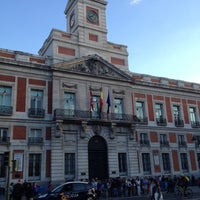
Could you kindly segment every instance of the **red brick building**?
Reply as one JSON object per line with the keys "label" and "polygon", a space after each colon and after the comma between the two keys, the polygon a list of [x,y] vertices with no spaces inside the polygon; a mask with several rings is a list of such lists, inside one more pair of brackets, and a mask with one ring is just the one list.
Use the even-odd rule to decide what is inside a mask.
{"label": "red brick building", "polygon": [[[12,181],[20,178],[36,182],[46,182],[50,180],[54,182],[64,181],[68,179],[84,179],[96,177],[100,178],[117,177],[124,177],[170,175],[185,173],[189,175],[199,175],[200,163],[200,124],[199,120],[200,114],[200,88],[199,84],[148,75],[138,74],[128,71],[128,54],[126,45],[115,44],[107,41],[106,17],[105,13],[107,2],[103,0],[81,0],[73,1],[69,0],[65,12],[67,19],[67,32],[53,29],[40,50],[38,55],[4,49],[0,49],[0,171],[0,184],[4,185],[6,181],[6,171],[5,164],[11,166],[10,177]],[[7,160],[10,152],[10,162]],[[13,170],[13,163],[17,164]]]}

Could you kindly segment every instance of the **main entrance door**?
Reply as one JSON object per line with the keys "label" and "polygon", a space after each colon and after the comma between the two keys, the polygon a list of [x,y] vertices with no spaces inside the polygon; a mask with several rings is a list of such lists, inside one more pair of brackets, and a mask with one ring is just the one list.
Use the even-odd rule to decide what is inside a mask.
{"label": "main entrance door", "polygon": [[89,178],[91,179],[93,178],[104,179],[108,178],[108,167],[107,146],[106,142],[103,137],[97,136],[95,136],[91,138],[88,144],[88,153],[89,171]]}

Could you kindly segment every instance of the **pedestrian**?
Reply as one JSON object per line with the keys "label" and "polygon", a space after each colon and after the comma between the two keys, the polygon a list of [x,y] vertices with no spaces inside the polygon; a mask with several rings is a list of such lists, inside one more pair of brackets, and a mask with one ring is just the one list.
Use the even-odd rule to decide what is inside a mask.
{"label": "pedestrian", "polygon": [[26,186],[25,195],[26,195],[26,199],[29,200],[33,200],[34,194],[34,190],[33,186],[29,181]]}
{"label": "pedestrian", "polygon": [[139,197],[141,194],[141,182],[139,177],[137,177],[136,180],[137,194]]}
{"label": "pedestrian", "polygon": [[22,186],[21,180],[17,180],[19,181],[15,184],[14,183],[13,190],[13,200],[22,200],[22,196],[24,191],[23,188],[23,184]]}
{"label": "pedestrian", "polygon": [[154,195],[154,199],[157,200],[163,200],[163,196],[161,190],[161,188],[159,182],[158,183],[156,180],[155,185],[153,189]]}
{"label": "pedestrian", "polygon": [[12,181],[9,188],[10,193],[9,200],[13,200],[13,187],[14,183]]}

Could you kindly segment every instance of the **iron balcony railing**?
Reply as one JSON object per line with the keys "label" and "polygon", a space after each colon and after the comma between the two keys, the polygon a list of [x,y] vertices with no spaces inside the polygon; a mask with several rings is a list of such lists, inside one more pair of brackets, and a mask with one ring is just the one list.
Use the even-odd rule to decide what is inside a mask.
{"label": "iron balcony railing", "polygon": [[158,126],[166,126],[167,124],[167,122],[165,118],[159,117],[161,118],[156,118],[156,122]]}
{"label": "iron balcony railing", "polygon": [[191,127],[194,128],[200,128],[200,122],[198,121],[191,121]]}
{"label": "iron balcony railing", "polygon": [[169,147],[169,141],[160,141],[160,146],[163,147]]}
{"label": "iron balcony railing", "polygon": [[143,146],[150,146],[150,141],[148,140],[140,140],[140,145]]}
{"label": "iron balcony railing", "polygon": [[10,142],[10,137],[6,137],[2,136],[1,138],[0,136],[0,144],[6,144]]}
{"label": "iron balcony railing", "polygon": [[28,117],[39,118],[44,118],[45,116],[45,110],[40,108],[29,108],[28,113]]}
{"label": "iron balcony railing", "polygon": [[171,172],[170,166],[169,169],[164,169],[164,174],[170,174]]}
{"label": "iron balcony railing", "polygon": [[140,118],[142,117],[137,117],[135,114],[133,117],[135,122],[141,124],[148,124],[148,119],[149,118],[145,117]]}
{"label": "iron balcony railing", "polygon": [[184,141],[179,141],[178,144],[180,148],[186,148],[187,146],[186,142]]}
{"label": "iron balcony railing", "polygon": [[174,122],[176,127],[184,127],[184,121],[181,119],[175,119]]}
{"label": "iron balcony railing", "polygon": [[28,139],[28,143],[31,144],[42,144],[43,142],[43,138],[41,137],[29,137]]}
{"label": "iron balcony railing", "polygon": [[2,115],[9,116],[13,114],[13,107],[11,106],[5,106],[1,105],[0,108],[0,115]]}
{"label": "iron balcony railing", "polygon": [[200,148],[200,143],[199,142],[195,142],[195,148]]}
{"label": "iron balcony railing", "polygon": [[[143,123],[136,120],[135,119],[134,115],[125,114],[117,113],[109,113],[101,112],[101,113],[94,111],[83,111],[79,110],[61,109],[55,109],[54,112],[54,119],[57,120],[61,119],[62,120],[97,120],[112,121],[116,121],[132,123]],[[147,117],[145,120],[146,124],[147,122]]]}

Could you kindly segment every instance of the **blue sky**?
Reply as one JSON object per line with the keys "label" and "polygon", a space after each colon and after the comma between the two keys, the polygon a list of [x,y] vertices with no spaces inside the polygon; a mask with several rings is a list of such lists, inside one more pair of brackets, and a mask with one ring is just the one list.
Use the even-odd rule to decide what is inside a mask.
{"label": "blue sky", "polygon": [[[133,72],[181,80],[200,83],[200,11],[200,0],[108,0],[107,13],[107,18],[108,40],[117,43],[127,45],[129,54],[129,69]],[[0,48],[23,51],[30,53],[37,54],[43,43],[49,34],[52,28],[60,29],[66,31],[66,21],[64,11],[67,1],[68,0],[1,0],[0,13]]]}

